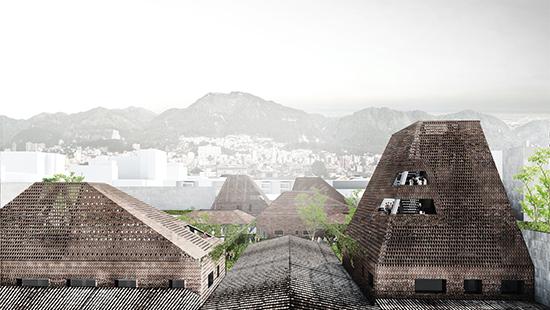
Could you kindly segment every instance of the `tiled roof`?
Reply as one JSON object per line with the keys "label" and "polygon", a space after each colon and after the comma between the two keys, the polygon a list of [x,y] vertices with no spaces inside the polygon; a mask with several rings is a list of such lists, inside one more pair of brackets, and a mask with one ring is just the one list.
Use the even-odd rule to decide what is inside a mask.
{"label": "tiled roof", "polygon": [[320,177],[299,177],[295,179],[295,181],[292,190],[295,191],[314,191],[316,190],[334,200],[344,204],[346,204],[345,197],[323,179]]}
{"label": "tiled roof", "polygon": [[152,288],[76,287],[47,287],[41,288],[9,286],[0,286],[0,310],[14,309],[29,310],[95,310],[99,309],[128,310],[155,310],[159,309],[166,310],[194,310],[199,308],[202,302],[198,294],[186,289]]}
{"label": "tiled roof", "polygon": [[220,225],[229,224],[245,225],[249,224],[255,220],[254,216],[240,210],[194,210],[185,215],[198,220],[206,219],[208,224],[222,224]]}
{"label": "tiled roof", "polygon": [[345,271],[329,247],[323,244],[291,236],[287,236],[265,241],[249,246],[233,268],[227,275],[215,292],[209,298],[202,309],[377,309],[370,306],[360,290]]}
{"label": "tiled roof", "polygon": [[148,205],[141,201],[121,191],[110,185],[102,183],[90,183],[90,185],[150,227],[167,239],[176,245],[189,255],[197,259],[205,256],[219,240],[215,238],[204,238],[194,233],[189,230],[186,223],[173,217],[168,214]]}
{"label": "tiled roof", "polygon": [[228,175],[212,206],[211,210],[242,210],[250,214],[255,215],[259,214],[262,210],[266,208],[270,202],[269,199],[249,176],[245,175]]}
{"label": "tiled roof", "polygon": [[460,310],[477,310],[481,309],[488,310],[544,310],[548,308],[538,304],[528,302],[518,301],[488,300],[425,300],[403,299],[377,299],[377,306],[382,310],[430,310],[437,309]]}

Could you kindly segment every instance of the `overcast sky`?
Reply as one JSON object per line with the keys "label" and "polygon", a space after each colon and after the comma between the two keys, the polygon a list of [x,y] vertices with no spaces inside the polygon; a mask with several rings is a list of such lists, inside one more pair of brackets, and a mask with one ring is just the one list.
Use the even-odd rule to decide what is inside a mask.
{"label": "overcast sky", "polygon": [[468,108],[484,111],[515,111],[550,112],[550,0],[447,0],[279,1],[165,1],[157,0],[31,1],[0,1],[0,114],[22,118],[41,112],[76,112],[99,106],[114,108],[140,106],[159,112],[171,107],[185,107],[208,92],[245,91],[286,105],[317,112],[342,113],[372,106],[387,106],[404,110],[452,111]]}

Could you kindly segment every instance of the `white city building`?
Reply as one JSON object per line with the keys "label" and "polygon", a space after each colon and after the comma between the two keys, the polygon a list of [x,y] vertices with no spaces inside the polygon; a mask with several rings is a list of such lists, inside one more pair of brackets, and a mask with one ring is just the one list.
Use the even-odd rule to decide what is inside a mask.
{"label": "white city building", "polygon": [[40,181],[45,177],[49,177],[59,173],[65,173],[66,169],[66,156],[61,154],[38,152],[32,152],[15,151],[11,152],[0,152],[0,178],[2,183],[13,182],[33,182]]}

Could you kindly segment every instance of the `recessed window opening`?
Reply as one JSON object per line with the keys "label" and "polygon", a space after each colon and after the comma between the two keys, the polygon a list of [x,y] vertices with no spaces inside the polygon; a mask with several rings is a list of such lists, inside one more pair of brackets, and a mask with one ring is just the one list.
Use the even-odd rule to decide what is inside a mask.
{"label": "recessed window opening", "polygon": [[275,230],[274,233],[276,237],[284,236],[283,235],[283,231],[281,230]]}
{"label": "recessed window opening", "polygon": [[397,214],[436,214],[436,211],[433,199],[401,199],[398,207]]}
{"label": "recessed window opening", "polygon": [[482,280],[472,279],[468,279],[464,280],[464,292],[467,294],[481,294],[482,292]]}
{"label": "recessed window opening", "polygon": [[501,283],[501,293],[504,294],[516,295],[523,294],[524,290],[524,281],[520,280],[502,280]]}
{"label": "recessed window opening", "polygon": [[409,186],[424,185],[428,185],[428,181],[427,174],[425,171],[404,171],[399,173],[398,173],[394,181],[393,185],[396,186]]}
{"label": "recessed window opening", "polygon": [[169,284],[170,288],[185,288],[185,280],[183,279],[171,279],[173,280],[169,280]]}
{"label": "recessed window opening", "polygon": [[446,291],[446,280],[442,279],[415,279],[415,292],[418,293],[445,293]]}
{"label": "recessed window opening", "polygon": [[214,274],[212,271],[210,274],[209,272],[208,279],[208,287],[211,287],[214,282]]}

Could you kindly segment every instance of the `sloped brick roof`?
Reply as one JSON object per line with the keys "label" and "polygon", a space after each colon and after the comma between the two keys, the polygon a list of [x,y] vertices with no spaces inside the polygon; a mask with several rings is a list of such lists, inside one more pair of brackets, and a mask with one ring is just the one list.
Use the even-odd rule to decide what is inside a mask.
{"label": "sloped brick roof", "polygon": [[233,268],[226,276],[220,285],[201,309],[377,309],[370,306],[362,293],[343,268],[328,246],[311,241],[291,236],[287,236],[265,241],[249,246]]}
{"label": "sloped brick roof", "polygon": [[[1,259],[27,259],[46,260],[50,259],[79,260],[121,260],[133,257],[140,260],[157,259],[159,254],[166,259],[173,259],[178,250],[196,259],[204,257],[219,240],[215,238],[208,238],[192,233],[184,222],[180,221],[165,213],[140,201],[129,195],[107,184],[93,183],[48,183],[36,182],[0,210],[0,232],[2,239]],[[139,246],[134,240],[141,240]]]}
{"label": "sloped brick roof", "polygon": [[329,197],[334,200],[344,204],[346,204],[345,197],[323,179],[320,177],[299,177],[295,179],[295,181],[292,190],[295,191],[317,191]]}
{"label": "sloped brick roof", "polygon": [[439,299],[435,300],[403,299],[379,299],[377,302],[377,306],[382,310],[433,310],[437,309],[460,310],[477,310],[481,309],[488,310],[545,310],[549,308],[538,304],[530,302],[506,300],[443,300]]}

